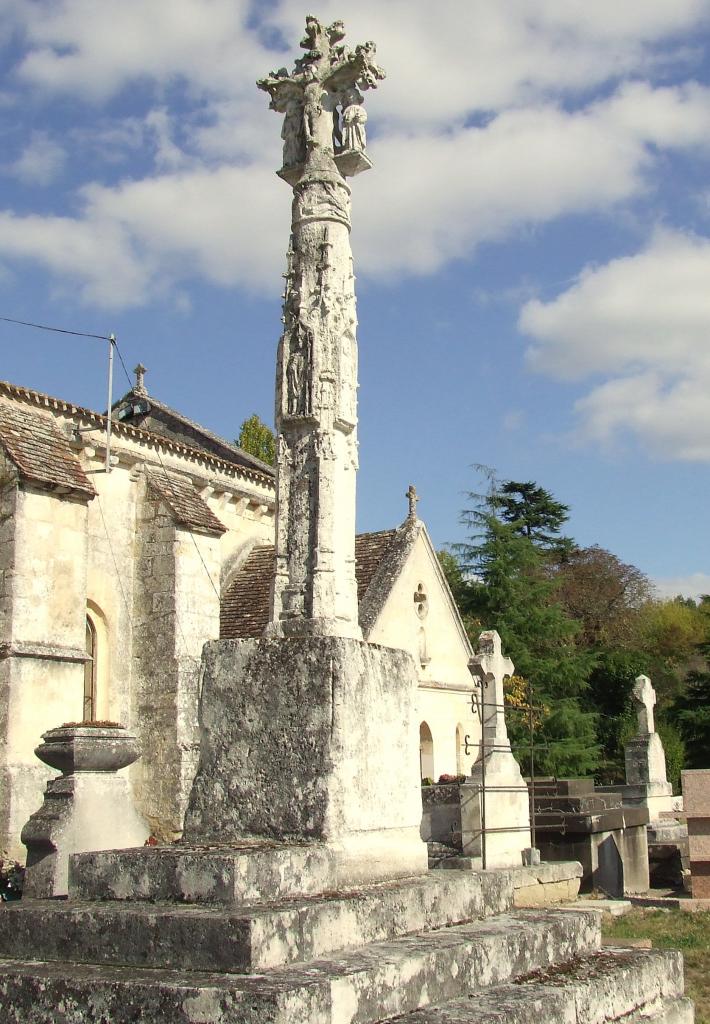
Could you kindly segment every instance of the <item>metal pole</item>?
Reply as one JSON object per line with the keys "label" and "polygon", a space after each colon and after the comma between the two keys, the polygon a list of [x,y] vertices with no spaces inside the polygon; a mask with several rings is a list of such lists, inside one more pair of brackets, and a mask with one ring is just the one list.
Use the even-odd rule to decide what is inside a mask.
{"label": "metal pole", "polygon": [[535,792],[534,731],[533,698],[533,685],[531,681],[528,681],[529,693],[529,715],[528,713],[530,736],[530,795],[531,811],[530,815],[531,825],[531,848],[536,849],[536,830],[535,807]]}
{"label": "metal pole", "polygon": [[487,865],[486,834],[486,745],[485,734],[487,714],[487,703],[485,697],[485,690],[487,686],[487,681],[482,679],[481,694],[482,709],[481,722],[481,755],[482,759],[481,766],[481,841],[482,869],[486,871]]}
{"label": "metal pole", "polygon": [[107,412],[106,435],[106,447],[105,470],[107,474],[111,472],[110,452],[112,423],[112,385],[113,371],[114,349],[116,342],[115,335],[111,332],[109,340],[108,391]]}

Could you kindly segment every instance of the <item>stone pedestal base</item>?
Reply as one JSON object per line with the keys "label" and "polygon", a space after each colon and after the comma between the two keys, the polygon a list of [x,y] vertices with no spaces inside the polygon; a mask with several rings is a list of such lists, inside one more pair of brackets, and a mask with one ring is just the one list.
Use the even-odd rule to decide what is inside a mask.
{"label": "stone pedestal base", "polygon": [[68,873],[69,855],[76,853],[126,847],[142,846],[150,832],[134,808],[126,779],[114,773],[82,771],[76,774],[61,776],[48,783],[42,807],[32,815],[22,830],[21,838],[27,849],[27,870],[24,887],[25,897],[46,897],[66,895],[68,891]]}
{"label": "stone pedestal base", "polygon": [[482,780],[481,763],[474,764],[471,778],[461,786],[461,815],[462,849],[465,856],[482,859],[482,834],[485,827],[486,845],[486,868],[517,867],[523,865],[523,850],[531,847],[529,799],[528,789],[516,760],[510,751],[495,751],[486,759],[485,782],[485,823],[483,819]]}
{"label": "stone pedestal base", "polygon": [[200,704],[201,756],[185,820],[185,843],[228,843],[250,837],[268,838],[282,842],[311,840],[324,845],[338,885],[419,874],[427,871],[427,850],[419,835],[421,808],[418,773],[418,722],[415,714],[417,675],[410,654],[345,638],[315,637],[211,642],[203,652],[203,686]]}

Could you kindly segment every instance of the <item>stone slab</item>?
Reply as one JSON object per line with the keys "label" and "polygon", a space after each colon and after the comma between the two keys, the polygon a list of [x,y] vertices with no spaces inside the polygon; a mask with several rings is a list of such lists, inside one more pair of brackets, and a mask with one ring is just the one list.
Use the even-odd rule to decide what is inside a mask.
{"label": "stone slab", "polygon": [[[540,1024],[607,1024],[619,1020],[632,1024],[643,1021],[655,1024],[693,1024],[692,1003],[683,997],[683,972],[680,954],[667,951],[616,950],[599,952],[570,964],[531,974],[515,983],[477,994],[474,1002],[469,998],[457,999],[443,1006],[422,1008],[396,1020],[398,1024]],[[391,1018],[381,1024],[395,1024]]]}
{"label": "stone slab", "polygon": [[596,910],[600,912],[607,913],[613,917],[619,917],[624,916],[630,912],[632,908],[632,904],[630,900],[597,899],[589,900],[580,899],[569,905],[571,909],[575,909]]}
{"label": "stone slab", "polygon": [[[156,1024],[319,1024],[367,1024],[410,1011],[428,1003],[444,1002],[462,994],[505,983],[533,969],[569,961],[599,947],[599,914],[525,911],[378,944],[329,959],[275,969],[258,976],[223,975],[196,971],[181,972],[124,967],[0,960],[0,1012],[4,1024],[69,1024],[108,1021],[112,1024],[133,1024],[140,1019]],[[63,1019],[56,1015],[61,1004]]]}
{"label": "stone slab", "polygon": [[483,876],[509,877],[514,891],[514,905],[518,907],[533,906],[543,906],[574,898],[578,893],[583,872],[582,865],[576,861],[545,862],[535,865],[522,865],[514,868],[496,869],[489,871],[481,871],[479,857],[449,857],[438,865],[440,869],[477,872]]}
{"label": "stone slab", "polygon": [[428,854],[419,834],[422,809],[418,767],[417,673],[411,654],[335,635],[252,640],[214,641],[204,646],[202,661],[202,689],[199,707],[201,757],[185,817],[184,836],[187,842],[238,841],[251,835],[284,841],[311,840],[337,845],[350,885],[426,873]]}
{"label": "stone slab", "polygon": [[701,770],[686,770],[681,773],[684,813],[687,818],[696,817],[710,817],[710,768]]}
{"label": "stone slab", "polygon": [[250,973],[294,962],[316,959],[346,949],[495,915],[512,908],[513,894],[511,880],[462,872],[438,872],[407,882],[380,884],[353,893],[228,909],[219,906],[102,902],[26,900],[8,906],[0,933],[0,955],[56,961],[70,959],[74,962],[240,973]]}

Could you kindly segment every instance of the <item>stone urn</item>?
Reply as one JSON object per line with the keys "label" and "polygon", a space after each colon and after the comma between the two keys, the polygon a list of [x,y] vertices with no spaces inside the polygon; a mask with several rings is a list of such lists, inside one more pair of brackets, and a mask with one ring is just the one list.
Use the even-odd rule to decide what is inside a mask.
{"label": "stone urn", "polygon": [[35,750],[36,756],[47,765],[59,771],[65,776],[81,772],[115,772],[133,763],[140,755],[140,747],[136,736],[120,725],[93,726],[89,725],[67,725],[49,730],[42,735],[42,742]]}

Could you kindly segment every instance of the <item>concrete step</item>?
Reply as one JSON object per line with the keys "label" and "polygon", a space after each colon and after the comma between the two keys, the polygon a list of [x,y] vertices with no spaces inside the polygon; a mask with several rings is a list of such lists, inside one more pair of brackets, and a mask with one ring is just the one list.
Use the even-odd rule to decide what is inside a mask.
{"label": "concrete step", "polygon": [[250,973],[289,963],[316,959],[340,950],[488,917],[512,909],[512,880],[503,874],[442,871],[402,882],[378,884],[350,893],[237,908],[214,905],[149,904],[144,902],[25,900],[7,907],[0,935],[0,956],[5,957],[181,969]]}
{"label": "concrete step", "polygon": [[[444,1005],[426,1007],[396,1018],[398,1024],[538,1024],[607,1024],[621,1020],[627,1024],[693,1024],[693,1004],[683,997],[683,964],[681,953],[663,950],[635,951],[607,949],[524,976],[513,983],[453,1000]],[[382,1024],[392,1024],[390,1019]]]}
{"label": "concrete step", "polygon": [[133,1024],[140,1019],[159,1024],[251,1024],[368,1024],[430,1004],[443,1003],[464,994],[507,982],[534,969],[569,961],[599,946],[599,915],[592,913],[525,911],[373,945],[332,958],[273,969],[259,976],[159,970],[132,967],[0,960],[0,1020],[7,1024]]}

